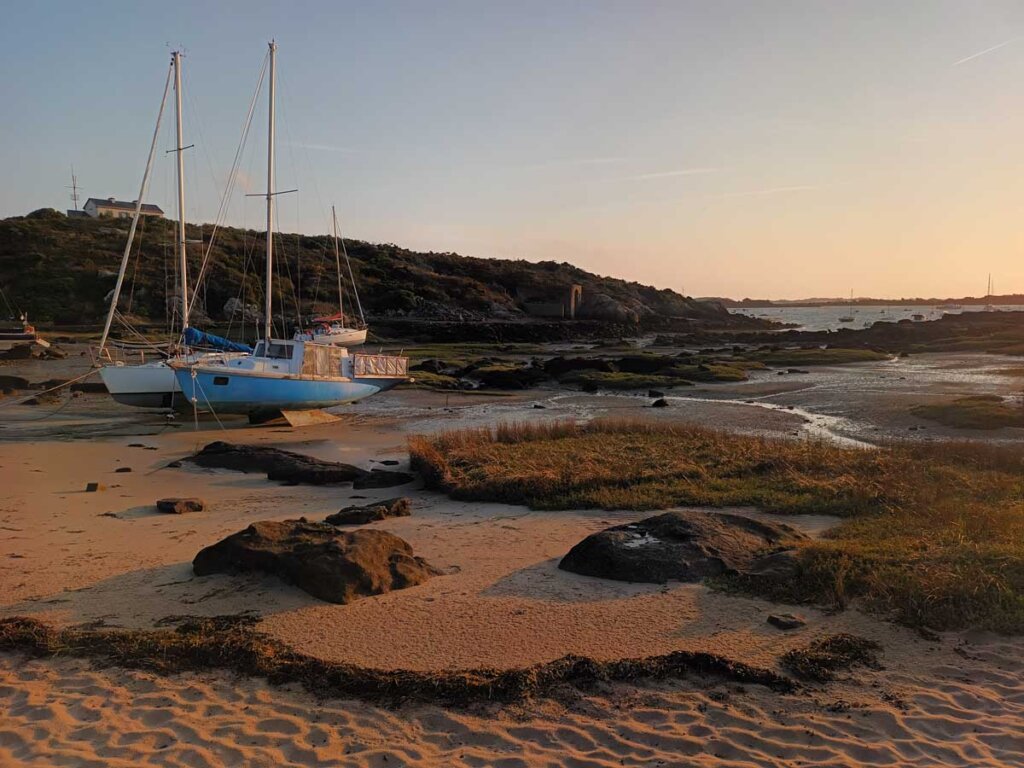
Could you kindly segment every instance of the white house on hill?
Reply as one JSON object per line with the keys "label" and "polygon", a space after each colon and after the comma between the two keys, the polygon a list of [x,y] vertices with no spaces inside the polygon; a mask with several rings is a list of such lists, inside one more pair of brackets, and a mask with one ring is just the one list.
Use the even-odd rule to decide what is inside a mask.
{"label": "white house on hill", "polygon": [[[109,198],[105,199],[89,198],[83,207],[85,213],[93,218],[106,217],[131,218],[134,214],[137,201],[127,202]],[[140,216],[150,216],[163,217],[164,213],[159,206],[144,203],[141,207]]]}

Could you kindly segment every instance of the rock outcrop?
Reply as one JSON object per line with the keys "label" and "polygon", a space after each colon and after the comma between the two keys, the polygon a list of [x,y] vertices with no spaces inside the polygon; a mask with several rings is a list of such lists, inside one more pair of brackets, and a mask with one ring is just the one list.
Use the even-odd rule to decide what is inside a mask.
{"label": "rock outcrop", "polygon": [[217,441],[206,446],[188,460],[199,466],[211,468],[221,468],[247,472],[264,472],[270,480],[293,484],[324,485],[342,484],[352,482],[356,489],[390,487],[410,482],[414,477],[408,473],[377,469],[367,470],[345,463],[325,461],[308,456],[267,446],[241,445]]}
{"label": "rock outcrop", "polygon": [[334,525],[360,525],[393,517],[411,516],[411,500],[406,497],[399,497],[380,501],[360,506],[356,505],[346,507],[335,513],[325,518],[325,522]]}
{"label": "rock outcrop", "polygon": [[193,570],[197,576],[219,573],[259,572],[273,574],[324,601],[343,604],[365,597],[421,584],[439,572],[415,555],[410,545],[402,539],[385,531],[366,528],[344,533],[330,524],[296,520],[258,522],[200,551],[193,561]]}
{"label": "rock outcrop", "polygon": [[615,526],[591,535],[572,548],[559,564],[559,568],[583,575],[633,582],[662,583],[670,580],[695,581],[708,577],[738,574],[780,578],[795,575],[797,568],[792,545],[808,537],[790,526],[759,521],[739,515],[686,510],[666,513],[630,524]]}

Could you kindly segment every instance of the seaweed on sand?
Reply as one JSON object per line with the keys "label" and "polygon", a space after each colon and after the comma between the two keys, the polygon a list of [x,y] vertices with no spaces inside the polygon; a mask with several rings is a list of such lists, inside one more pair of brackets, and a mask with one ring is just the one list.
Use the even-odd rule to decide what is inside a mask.
{"label": "seaweed on sand", "polygon": [[588,657],[570,656],[524,668],[429,672],[368,668],[328,661],[294,651],[254,629],[251,617],[177,618],[182,620],[176,629],[136,630],[101,628],[55,628],[29,617],[0,618],[0,650],[24,652],[37,657],[70,656],[90,658],[110,665],[169,673],[216,669],[265,678],[274,683],[300,683],[311,693],[391,703],[413,700],[441,702],[458,706],[484,701],[513,702],[536,696],[552,695],[558,687],[569,685],[584,689],[603,683],[684,677],[689,675],[712,676],[742,683],[763,685],[775,691],[789,692],[798,687],[791,679],[771,670],[752,666],[711,653],[678,651],[663,655],[613,661],[599,661]]}

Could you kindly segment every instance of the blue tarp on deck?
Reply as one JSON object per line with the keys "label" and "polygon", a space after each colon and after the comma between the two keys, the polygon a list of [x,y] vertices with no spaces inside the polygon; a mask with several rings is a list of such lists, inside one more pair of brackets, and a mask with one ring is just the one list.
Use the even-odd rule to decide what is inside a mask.
{"label": "blue tarp on deck", "polygon": [[250,346],[240,343],[218,336],[201,331],[195,328],[190,327],[185,330],[183,338],[185,345],[192,347],[198,347],[211,348],[223,351],[240,352],[251,352],[252,348]]}

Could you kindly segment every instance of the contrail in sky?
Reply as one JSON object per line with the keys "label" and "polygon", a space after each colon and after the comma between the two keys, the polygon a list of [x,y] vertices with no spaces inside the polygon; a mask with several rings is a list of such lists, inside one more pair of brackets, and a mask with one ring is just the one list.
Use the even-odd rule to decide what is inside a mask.
{"label": "contrail in sky", "polygon": [[1012,43],[1017,41],[1020,37],[1015,37],[1001,43],[961,59],[953,63],[952,66],[957,66],[1002,48]]}
{"label": "contrail in sky", "polygon": [[751,196],[772,195],[770,194],[793,192],[814,190],[820,187],[813,185],[795,185],[793,186],[783,186],[743,192],[728,193],[714,196],[720,198],[747,197]]}

